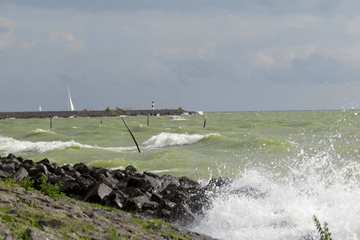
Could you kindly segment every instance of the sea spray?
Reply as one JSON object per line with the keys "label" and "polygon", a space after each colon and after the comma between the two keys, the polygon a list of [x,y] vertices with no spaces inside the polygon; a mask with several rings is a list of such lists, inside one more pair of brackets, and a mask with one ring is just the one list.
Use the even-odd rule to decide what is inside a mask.
{"label": "sea spray", "polygon": [[[360,204],[358,204],[360,197],[359,171],[360,167],[357,162],[349,161],[342,165],[337,164],[337,159],[333,159],[331,153],[319,153],[308,158],[290,159],[286,160],[289,164],[287,174],[280,175],[268,168],[257,167],[251,168],[249,164],[247,169],[239,174],[232,184],[221,191],[218,195],[214,196],[211,208],[206,211],[205,215],[192,229],[220,239],[232,240],[239,239],[262,239],[266,240],[279,239],[317,239],[317,232],[313,220],[314,214],[328,223],[333,239],[359,239],[360,233],[360,227],[358,223],[360,219]],[[245,194],[243,189],[250,189]],[[305,152],[299,154],[305,156]]]}

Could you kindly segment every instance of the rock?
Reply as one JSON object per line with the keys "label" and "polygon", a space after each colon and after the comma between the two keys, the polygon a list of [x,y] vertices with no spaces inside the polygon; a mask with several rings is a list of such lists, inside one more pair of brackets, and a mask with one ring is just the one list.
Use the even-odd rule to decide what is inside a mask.
{"label": "rock", "polygon": [[63,225],[64,225],[61,220],[55,219],[50,219],[52,220],[42,221],[38,221],[39,226],[45,227],[44,226],[53,228],[57,228],[57,229],[61,227]]}
{"label": "rock", "polygon": [[7,225],[0,221],[0,239],[6,240],[10,240],[14,239],[14,237],[10,229]]}
{"label": "rock", "polygon": [[134,174],[138,172],[138,170],[133,166],[129,165],[125,168],[125,172],[129,174]]}
{"label": "rock", "polygon": [[85,194],[91,190],[95,185],[96,184],[96,180],[91,177],[87,177],[81,176],[75,179],[75,181],[80,187],[79,194]]}
{"label": "rock", "polygon": [[26,229],[25,233],[28,238],[32,240],[48,239],[55,240],[59,240],[63,239],[63,238],[56,236],[53,235],[45,232],[37,228],[33,227],[30,227]]}
{"label": "rock", "polygon": [[8,163],[4,165],[3,166],[2,170],[10,174],[13,174],[11,173],[15,172],[16,167],[14,162],[10,162],[12,163]]}
{"label": "rock", "polygon": [[96,185],[87,195],[84,199],[86,201],[92,202],[99,203],[101,202],[103,198],[110,194],[112,191],[112,189],[105,184],[103,183]]}
{"label": "rock", "polygon": [[112,191],[108,196],[104,197],[104,198],[101,203],[102,204],[106,206],[112,207],[116,207],[122,209],[124,209],[126,205],[127,197],[120,191]]}
{"label": "rock", "polygon": [[21,167],[17,170],[19,171],[14,172],[11,174],[11,178],[15,180],[16,181],[17,181],[27,178],[29,175],[25,168]]}
{"label": "rock", "polygon": [[31,168],[27,170],[29,175],[30,176],[36,178],[40,178],[38,177],[42,174],[41,173],[45,175],[46,177],[49,173],[46,166],[41,164],[38,165],[35,165]]}
{"label": "rock", "polygon": [[85,163],[78,163],[73,166],[74,170],[75,170],[82,174],[85,173],[89,172],[90,170],[89,166]]}
{"label": "rock", "polygon": [[11,175],[8,173],[4,171],[0,170],[0,178],[10,178]]}
{"label": "rock", "polygon": [[106,176],[103,174],[100,175],[98,179],[99,184],[100,183],[103,183],[107,185],[108,186],[113,189],[117,189],[117,186],[118,180],[112,177],[112,175],[107,172],[106,171]]}
{"label": "rock", "polygon": [[64,169],[60,168],[56,168],[52,173],[56,174],[57,175],[65,175],[66,173]]}

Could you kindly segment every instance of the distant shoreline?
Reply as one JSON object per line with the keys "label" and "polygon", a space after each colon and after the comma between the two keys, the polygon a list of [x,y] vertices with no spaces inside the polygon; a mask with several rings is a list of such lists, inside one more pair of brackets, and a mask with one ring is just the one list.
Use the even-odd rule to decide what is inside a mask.
{"label": "distant shoreline", "polygon": [[56,117],[60,118],[79,117],[112,117],[124,115],[131,116],[143,116],[152,115],[150,116],[157,115],[180,115],[184,114],[194,115],[199,114],[195,111],[187,111],[175,109],[146,110],[113,110],[107,109],[109,110],[93,110],[71,111],[38,111],[16,112],[0,112],[0,119],[11,118],[21,119],[38,118],[45,118]]}

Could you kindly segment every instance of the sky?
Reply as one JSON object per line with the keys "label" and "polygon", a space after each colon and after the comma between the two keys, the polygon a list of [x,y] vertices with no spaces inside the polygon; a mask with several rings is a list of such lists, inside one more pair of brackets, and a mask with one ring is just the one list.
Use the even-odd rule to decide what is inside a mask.
{"label": "sky", "polygon": [[243,111],[360,109],[360,1],[354,0],[192,0],[65,0],[59,1],[37,0],[18,0],[0,1],[0,112],[13,111],[38,111],[40,105],[43,111],[60,111],[69,109],[68,85],[70,89],[72,101],[76,110],[90,109],[99,110],[120,108],[125,109],[150,109],[154,100],[156,109],[176,109],[180,107],[193,111]]}

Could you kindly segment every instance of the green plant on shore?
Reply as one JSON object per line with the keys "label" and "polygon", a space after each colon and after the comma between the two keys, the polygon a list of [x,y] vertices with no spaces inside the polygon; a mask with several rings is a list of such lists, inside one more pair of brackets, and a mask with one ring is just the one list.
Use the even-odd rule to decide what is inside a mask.
{"label": "green plant on shore", "polygon": [[57,199],[59,199],[60,197],[64,197],[67,195],[64,193],[60,193],[59,190],[60,186],[61,188],[61,183],[58,183],[53,185],[48,182],[46,177],[42,176],[41,179],[42,182],[40,186],[41,189],[40,190],[43,194],[47,195],[52,198]]}
{"label": "green plant on shore", "polygon": [[20,185],[20,186],[24,188],[28,191],[32,191],[34,190],[33,186],[34,182],[34,180],[33,180],[29,177],[24,179],[23,180]]}
{"label": "green plant on shore", "polygon": [[319,221],[315,215],[314,214],[313,219],[314,221],[317,229],[320,235],[320,240],[332,240],[331,235],[327,226],[329,225],[327,224],[329,223],[325,222],[323,228],[321,225]]}
{"label": "green plant on shore", "polygon": [[14,179],[8,178],[4,180],[4,182],[5,186],[10,187],[14,185],[15,184],[17,183],[13,180]]}

